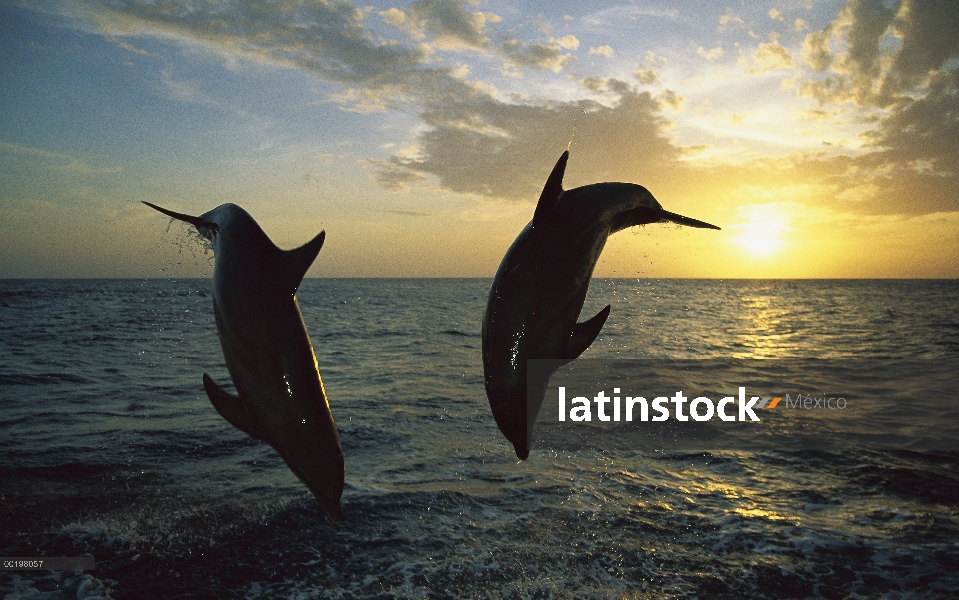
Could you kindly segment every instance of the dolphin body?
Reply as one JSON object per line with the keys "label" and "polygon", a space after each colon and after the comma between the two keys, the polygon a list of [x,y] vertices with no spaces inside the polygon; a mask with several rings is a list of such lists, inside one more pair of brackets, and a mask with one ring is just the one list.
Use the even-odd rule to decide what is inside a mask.
{"label": "dolphin body", "polygon": [[144,202],[149,206],[167,215],[194,225],[201,235],[212,243],[215,256],[213,283],[214,314],[225,362],[239,396],[234,396],[221,389],[207,374],[202,375],[204,387],[213,406],[232,425],[255,438],[265,441],[278,451],[288,466],[310,489],[332,522],[337,523],[342,517],[340,499],[344,485],[344,458],[312,346],[295,295],[300,282],[323,245],[326,232],[321,232],[312,240],[298,249],[283,251],[276,247],[251,216],[236,204],[224,204],[198,217],[178,213]]}
{"label": "dolphin body", "polygon": [[[714,225],[665,211],[647,189],[637,184],[605,182],[563,191],[562,181],[569,154],[567,149],[556,163],[543,189],[532,220],[518,236],[503,258],[492,284],[482,325],[482,348],[486,390],[496,423],[513,446],[518,457],[525,460],[529,455],[533,425],[542,405],[549,377],[559,366],[576,358],[592,344],[609,316],[609,305],[586,322],[577,323],[587,292],[592,273],[609,235],[632,226],[660,222],[669,222],[701,228],[720,229]],[[529,359],[550,359],[542,368],[535,369],[528,388],[528,364]]]}

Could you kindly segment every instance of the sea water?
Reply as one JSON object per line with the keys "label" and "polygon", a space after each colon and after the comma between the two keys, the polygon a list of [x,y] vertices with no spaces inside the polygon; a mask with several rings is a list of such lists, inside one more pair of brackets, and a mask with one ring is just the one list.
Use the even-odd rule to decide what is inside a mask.
{"label": "sea water", "polygon": [[[618,386],[653,396],[699,385],[715,398],[741,384],[761,395],[849,395],[847,413],[777,407],[751,429],[719,423],[633,423],[627,435],[593,422],[569,435],[550,430],[557,413],[557,397],[548,390],[529,460],[519,461],[493,421],[483,383],[480,332],[489,279],[305,279],[298,294],[347,460],[342,523],[334,526],[272,448],[234,429],[216,413],[203,392],[202,373],[231,389],[216,334],[210,279],[189,280],[0,280],[0,556],[94,556],[94,571],[1,571],[0,594],[5,598],[315,598],[660,598],[954,598],[959,588],[959,281],[849,280],[812,281],[593,280],[581,321],[612,303],[610,319],[583,358],[605,364],[607,381],[596,381],[584,394]],[[717,360],[741,375],[710,376]],[[804,383],[816,364],[830,364],[829,373]]]}

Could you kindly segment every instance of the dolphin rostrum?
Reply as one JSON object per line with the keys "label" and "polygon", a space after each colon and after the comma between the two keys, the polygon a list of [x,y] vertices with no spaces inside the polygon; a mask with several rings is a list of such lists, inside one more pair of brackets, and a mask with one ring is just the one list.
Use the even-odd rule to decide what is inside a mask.
{"label": "dolphin rostrum", "polygon": [[[529,455],[533,425],[541,407],[550,374],[562,364],[576,358],[592,344],[609,315],[610,305],[585,322],[577,323],[586,297],[591,275],[609,235],[632,226],[661,222],[669,222],[701,228],[720,229],[714,225],[665,211],[647,189],[637,184],[608,182],[563,191],[562,181],[569,154],[568,149],[558,160],[546,182],[531,221],[518,236],[503,258],[492,284],[482,325],[482,348],[486,390],[496,423],[513,446],[518,457],[525,460]],[[553,366],[534,378],[527,391],[528,364],[529,359],[550,359]]]}
{"label": "dolphin rostrum", "polygon": [[214,315],[225,361],[239,398],[221,389],[207,374],[203,375],[204,388],[214,407],[229,423],[253,437],[265,441],[278,451],[288,466],[308,487],[333,523],[343,518],[340,499],[344,485],[344,458],[312,346],[295,295],[300,282],[323,245],[325,231],[300,248],[287,251],[279,250],[246,211],[234,204],[224,204],[198,217],[178,213],[144,202],[149,206],[169,216],[194,225],[201,235],[212,243],[215,259],[213,282]]}

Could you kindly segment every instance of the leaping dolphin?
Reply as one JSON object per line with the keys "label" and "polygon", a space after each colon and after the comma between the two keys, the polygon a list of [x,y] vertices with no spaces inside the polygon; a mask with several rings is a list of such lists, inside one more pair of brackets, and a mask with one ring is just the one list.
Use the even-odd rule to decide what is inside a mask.
{"label": "leaping dolphin", "polygon": [[234,204],[224,204],[198,217],[178,213],[144,202],[164,214],[194,225],[201,235],[212,243],[215,257],[213,280],[214,313],[225,362],[239,396],[235,397],[221,389],[207,374],[202,375],[204,387],[213,406],[231,424],[242,431],[269,444],[278,451],[288,466],[309,488],[334,524],[342,518],[340,499],[344,485],[344,457],[312,346],[295,295],[301,280],[323,245],[326,233],[322,231],[312,240],[296,250],[282,251],[274,244],[245,210]]}
{"label": "leaping dolphin", "polygon": [[[562,181],[569,154],[568,149],[558,160],[547,180],[531,221],[518,236],[503,258],[491,287],[482,328],[483,361],[486,390],[496,423],[521,460],[529,456],[533,425],[542,405],[549,375],[562,364],[576,358],[592,344],[610,314],[609,305],[585,323],[577,323],[587,292],[592,273],[609,235],[632,226],[660,222],[669,222],[700,228],[721,229],[713,225],[665,211],[647,189],[637,184],[608,182],[563,191]],[[551,359],[555,366],[527,389],[527,362],[531,359]]]}

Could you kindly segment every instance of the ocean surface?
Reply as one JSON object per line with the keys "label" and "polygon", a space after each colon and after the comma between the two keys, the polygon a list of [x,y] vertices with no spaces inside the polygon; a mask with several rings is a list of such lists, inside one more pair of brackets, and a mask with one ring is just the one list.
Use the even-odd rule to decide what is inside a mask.
{"label": "ocean surface", "polygon": [[[202,373],[229,384],[214,324],[210,280],[0,280],[0,556],[94,556],[93,571],[0,571],[0,598],[957,598],[959,589],[959,282],[899,280],[762,281],[672,280],[594,280],[581,321],[612,303],[610,319],[579,365],[601,365],[600,379],[582,389],[592,397],[603,386],[651,396],[702,393],[716,400],[744,386],[750,395],[791,397],[760,413],[761,423],[634,422],[618,429],[599,422],[558,424],[556,392],[548,389],[529,460],[519,462],[491,416],[483,382],[480,327],[490,280],[305,280],[297,294],[345,451],[344,520],[334,526],[273,449],[233,428],[215,412],[202,389]],[[845,398],[845,409],[798,406],[795,395],[814,399]]]}

